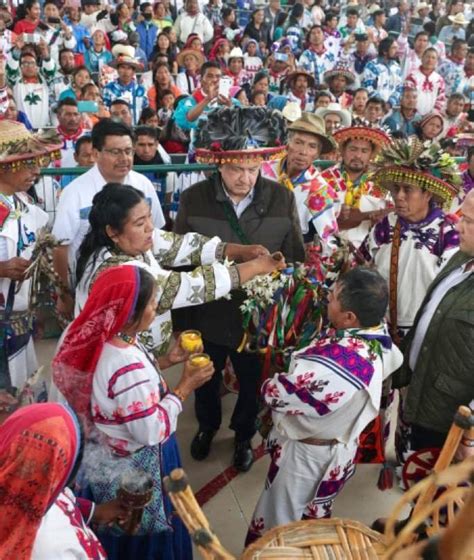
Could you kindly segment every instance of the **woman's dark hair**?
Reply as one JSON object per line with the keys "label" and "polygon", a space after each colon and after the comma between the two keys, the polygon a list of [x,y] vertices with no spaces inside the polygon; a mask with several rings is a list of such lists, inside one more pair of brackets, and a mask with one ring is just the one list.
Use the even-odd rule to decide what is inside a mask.
{"label": "woman's dark hair", "polygon": [[343,311],[351,311],[357,318],[361,326],[366,328],[375,326],[381,323],[387,310],[388,302],[388,287],[386,281],[375,269],[366,267],[357,267],[346,272],[339,278],[338,283],[341,287],[338,298]]}
{"label": "woman's dark hair", "polygon": [[139,275],[139,290],[134,311],[129,323],[135,325],[139,323],[148,304],[153,294],[153,291],[156,285],[155,279],[150,272],[141,267],[137,267]]}
{"label": "woman's dark hair", "polygon": [[303,16],[304,12],[304,6],[301,4],[295,4],[292,8],[289,17],[289,24],[297,24],[300,18]]}
{"label": "woman's dark hair", "polygon": [[389,37],[386,38],[381,40],[379,44],[378,51],[378,56],[383,57],[388,55],[390,49],[394,43],[395,41],[393,38]]}
{"label": "woman's dark hair", "polygon": [[265,70],[259,70],[255,75],[253,83],[253,86],[264,79],[270,80],[269,79],[269,75],[267,71]]}
{"label": "woman's dark hair", "polygon": [[278,13],[275,19],[275,23],[274,27],[282,27],[286,21],[288,17],[288,13],[284,11]]}
{"label": "woman's dark hair", "polygon": [[76,77],[77,74],[82,71],[87,71],[89,75],[90,76],[91,76],[91,72],[90,71],[85,65],[80,65],[82,66],[75,67],[72,73],[73,77]]}
{"label": "woman's dark hair", "polygon": [[139,125],[145,125],[147,120],[148,120],[153,117],[157,117],[157,112],[153,109],[150,107],[146,107],[142,110],[138,124]]}
{"label": "woman's dark hair", "polygon": [[84,273],[89,259],[94,256],[93,264],[94,266],[98,251],[104,247],[113,248],[114,244],[106,232],[106,227],[109,226],[118,231],[122,231],[131,209],[145,199],[143,193],[131,186],[118,183],[107,183],[100,192],[95,195],[89,217],[90,228],[79,249],[79,255],[76,268],[76,280],[78,284]]}

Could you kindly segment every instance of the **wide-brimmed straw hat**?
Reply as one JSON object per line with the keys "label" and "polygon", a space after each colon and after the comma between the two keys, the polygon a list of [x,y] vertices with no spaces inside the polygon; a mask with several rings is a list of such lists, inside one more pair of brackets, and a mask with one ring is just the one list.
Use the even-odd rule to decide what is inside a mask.
{"label": "wide-brimmed straw hat", "polygon": [[199,121],[195,137],[196,159],[200,162],[210,164],[217,164],[249,162],[257,163],[266,160],[281,158],[285,153],[286,131],[286,122],[280,112],[262,107],[233,107],[216,109],[207,114],[207,118]]}
{"label": "wide-brimmed straw hat", "polygon": [[143,65],[139,60],[135,58],[135,49],[132,45],[128,45],[116,44],[112,49],[112,55],[114,56],[114,60],[109,63],[110,67],[117,68],[121,65],[128,65],[134,68],[136,71],[143,70]]}
{"label": "wide-brimmed straw hat", "polygon": [[346,127],[342,127],[333,132],[334,139],[341,148],[347,141],[356,139],[359,140],[366,140],[372,143],[375,148],[375,151],[379,151],[383,147],[391,143],[391,139],[388,133],[379,127],[371,127],[367,121],[360,121],[354,125]]}
{"label": "wide-brimmed straw hat", "polygon": [[307,78],[308,82],[308,87],[312,88],[315,84],[315,79],[313,75],[306,71],[301,69],[294,71],[289,74],[288,75],[286,79],[286,83],[289,88],[291,88],[293,83],[296,79],[299,76],[303,76]]}
{"label": "wide-brimmed straw hat", "polygon": [[300,118],[288,126],[288,130],[291,131],[301,132],[313,135],[319,139],[322,143],[321,154],[329,153],[334,150],[336,146],[332,139],[326,134],[324,122],[322,118],[314,114],[306,112],[303,112]]}
{"label": "wide-brimmed straw hat", "polygon": [[459,13],[454,16],[448,16],[448,19],[454,24],[465,26],[469,25],[470,21],[466,19],[465,18],[463,12]]}
{"label": "wide-brimmed straw hat", "polygon": [[179,66],[184,66],[184,59],[188,56],[194,56],[196,59],[199,67],[203,65],[206,61],[204,54],[200,50],[191,48],[187,48],[178,53],[176,59]]}
{"label": "wide-brimmed straw hat", "polygon": [[325,72],[324,75],[324,80],[326,83],[333,78],[337,76],[342,76],[347,80],[347,85],[351,85],[355,82],[356,78],[355,74],[351,70],[350,65],[346,62],[339,60],[332,69]]}
{"label": "wide-brimmed straw hat", "polygon": [[60,159],[62,143],[55,130],[41,131],[34,133],[28,131],[24,125],[15,121],[5,120],[0,120],[0,169],[8,168],[14,171],[25,167],[34,166],[44,167],[48,165],[50,159]]}
{"label": "wide-brimmed straw hat", "polygon": [[341,120],[341,127],[346,127],[350,126],[351,122],[351,116],[350,112],[342,107],[339,103],[329,103],[327,107],[320,107],[315,111],[315,115],[323,119],[329,114],[336,114],[340,116]]}
{"label": "wide-brimmed straw hat", "polygon": [[458,193],[461,187],[461,175],[456,161],[435,142],[425,145],[417,137],[411,137],[407,140],[396,140],[385,146],[374,163],[375,171],[371,178],[382,190],[389,191],[394,185],[405,184],[424,189],[433,194],[435,200],[447,209],[449,209],[454,198]]}

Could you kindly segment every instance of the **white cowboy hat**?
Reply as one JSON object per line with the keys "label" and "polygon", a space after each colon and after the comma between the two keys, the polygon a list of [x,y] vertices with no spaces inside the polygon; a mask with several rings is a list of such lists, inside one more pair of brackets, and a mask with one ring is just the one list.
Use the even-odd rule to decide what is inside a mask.
{"label": "white cowboy hat", "polygon": [[132,45],[128,45],[116,44],[112,49],[112,53],[114,57],[114,60],[110,62],[109,66],[116,68],[121,65],[124,64],[134,67],[135,70],[143,70],[143,65],[135,57],[135,49]]}
{"label": "white cowboy hat", "polygon": [[426,2],[421,2],[416,6],[415,11],[418,12],[423,9],[429,9],[432,7]]}
{"label": "white cowboy hat", "polygon": [[242,49],[239,47],[236,47],[232,48],[229,54],[228,59],[230,62],[230,59],[235,58],[240,58],[244,59],[244,55]]}
{"label": "white cowboy hat", "polygon": [[316,110],[314,114],[320,117],[324,120],[325,116],[329,114],[338,114],[341,118],[341,127],[346,127],[350,126],[351,122],[351,115],[349,111],[345,109],[343,109],[339,103],[329,103],[328,107],[321,107]]}
{"label": "white cowboy hat", "polygon": [[302,112],[301,108],[299,103],[295,102],[288,102],[285,106],[282,111],[282,115],[284,116],[287,121],[293,122],[301,118]]}
{"label": "white cowboy hat", "polygon": [[371,15],[372,15],[377,12],[382,12],[384,11],[382,7],[377,4],[373,4],[368,10],[368,14]]}
{"label": "white cowboy hat", "polygon": [[464,26],[469,24],[470,22],[464,18],[464,14],[463,13],[459,13],[454,16],[448,16],[449,20],[454,24],[460,25]]}

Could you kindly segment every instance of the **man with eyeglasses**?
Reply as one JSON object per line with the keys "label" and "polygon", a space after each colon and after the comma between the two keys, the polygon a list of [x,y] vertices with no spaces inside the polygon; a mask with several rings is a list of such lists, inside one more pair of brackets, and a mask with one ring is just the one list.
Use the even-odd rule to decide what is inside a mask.
{"label": "man with eyeglasses", "polygon": [[[143,175],[132,170],[134,151],[134,137],[131,129],[125,124],[108,119],[102,119],[92,130],[92,143],[96,164],[88,171],[70,183],[61,196],[52,233],[63,244],[54,251],[54,267],[65,286],[73,288],[75,281],[75,273],[76,255],[82,241],[89,228],[88,216],[95,196],[106,183],[118,183],[130,185],[142,191],[150,204],[155,228],[161,228],[166,222],[155,190],[151,182]],[[57,311],[66,317],[71,317],[73,310],[73,299],[72,290],[58,298]]]}
{"label": "man with eyeglasses", "polygon": [[25,113],[34,129],[38,129],[50,124],[49,84],[53,81],[56,70],[56,64],[50,56],[48,46],[44,40],[40,41],[38,48],[41,54],[39,60],[31,45],[25,48],[25,43],[21,34],[15,41],[15,45],[8,55],[6,68],[8,84],[12,89],[15,101],[19,110]]}

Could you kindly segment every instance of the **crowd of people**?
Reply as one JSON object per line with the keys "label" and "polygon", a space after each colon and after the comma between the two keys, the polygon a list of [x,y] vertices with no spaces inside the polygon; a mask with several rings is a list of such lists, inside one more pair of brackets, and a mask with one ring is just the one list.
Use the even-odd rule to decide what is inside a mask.
{"label": "crowd of people", "polygon": [[[458,405],[474,406],[473,302],[474,238],[474,45],[472,5],[457,1],[431,3],[305,0],[284,6],[277,0],[220,5],[220,0],[151,3],[47,0],[0,4],[0,383],[0,504],[5,511],[0,522],[0,559],[63,558],[67,550],[80,559],[191,559],[191,540],[162,487],[162,478],[181,465],[175,434],[184,403],[192,393],[197,425],[190,452],[195,461],[206,461],[222,421],[221,394],[223,371],[234,376],[237,396],[229,427],[235,432],[232,466],[246,473],[256,461],[252,443],[264,411],[270,426],[263,436],[271,461],[247,534],[247,545],[271,528],[297,520],[330,517],[334,501],[360,462],[384,462],[387,434],[394,431],[399,464],[423,448],[442,448]],[[328,302],[319,336],[294,349],[287,367],[263,378],[262,358],[248,346],[242,317],[243,285],[259,276],[277,275],[293,264],[318,261],[325,270],[343,254],[346,271],[326,283]],[[37,302],[40,293],[52,295],[63,328],[46,388],[39,374],[34,340],[41,328]],[[131,510],[119,498],[123,474],[148,473],[154,487],[136,533],[126,532]],[[168,173],[162,169],[176,155],[212,168]],[[161,372],[178,364],[182,371],[172,390]],[[464,438],[456,454],[459,461],[474,453],[474,441]],[[193,350],[185,344],[183,331],[198,331],[203,339]],[[391,407],[397,390],[399,407],[395,416]],[[193,362],[196,351],[209,359]]]}

